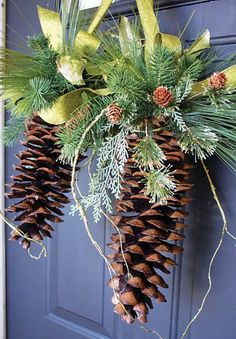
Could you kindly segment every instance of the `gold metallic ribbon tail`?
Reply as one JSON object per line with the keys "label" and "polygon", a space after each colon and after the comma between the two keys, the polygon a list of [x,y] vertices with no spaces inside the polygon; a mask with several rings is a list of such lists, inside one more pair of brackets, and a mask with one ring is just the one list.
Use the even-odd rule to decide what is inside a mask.
{"label": "gold metallic ribbon tail", "polygon": [[136,0],[141,22],[143,29],[145,37],[145,51],[146,61],[148,61],[151,55],[156,44],[157,39],[158,37],[158,33],[160,33],[159,25],[154,11],[154,0]]}
{"label": "gold metallic ribbon tail", "polygon": [[112,3],[112,0],[103,0],[96,13],[88,29],[88,33],[92,34],[95,31],[102,21],[105,15]]}
{"label": "gold metallic ribbon tail", "polygon": [[42,7],[38,6],[38,14],[42,30],[44,35],[49,38],[50,42],[51,45],[53,49],[58,50],[61,48],[62,44],[63,37],[63,33],[62,26],[59,13],[46,9]]}

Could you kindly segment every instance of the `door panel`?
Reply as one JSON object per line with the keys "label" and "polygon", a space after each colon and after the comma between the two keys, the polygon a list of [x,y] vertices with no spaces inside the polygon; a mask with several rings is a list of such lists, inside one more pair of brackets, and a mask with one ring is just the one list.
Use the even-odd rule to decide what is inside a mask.
{"label": "door panel", "polygon": [[[127,337],[138,339],[149,337],[137,325],[127,326],[113,313],[110,299],[113,292],[105,285],[109,278],[104,263],[90,242],[82,224],[78,216],[69,216],[69,207],[65,211],[65,223],[57,226],[53,240],[48,241],[48,258],[34,261],[14,243],[7,242],[7,273],[8,283],[7,290],[8,312],[8,339],[60,339],[107,338],[122,339]],[[185,253],[177,258],[179,265],[166,279],[170,287],[167,293],[168,303],[156,306],[149,316],[148,328],[157,329],[165,339],[179,339],[183,330],[187,323],[198,309],[207,287],[207,267],[220,235],[222,223],[202,169],[198,166],[194,172],[194,201],[190,209],[189,226],[184,244]],[[236,7],[235,0],[191,1],[164,1],[160,2],[159,20],[163,31],[177,34],[177,21],[182,29],[195,8],[196,12],[183,37],[188,45],[202,31],[209,27],[213,37],[213,45],[224,46],[226,50],[236,50]],[[192,328],[187,338],[196,339],[234,339],[236,331],[236,290],[235,249],[233,240],[226,239],[213,269],[213,289],[202,314]],[[229,216],[229,227],[233,230],[236,218],[235,201],[236,195],[235,190],[236,180],[232,173],[213,158],[208,163],[228,216]],[[26,36],[32,33],[29,26],[17,10],[12,1],[8,1],[8,24],[11,28],[8,32],[9,47],[17,47],[9,42],[18,40],[17,44],[21,45]],[[94,226],[90,217],[91,228],[94,236],[105,251],[113,228],[103,220]],[[18,0],[17,5],[33,27],[34,32],[39,31],[35,1]],[[131,6],[135,2],[122,0],[114,6],[112,11],[115,18],[121,13],[132,15]],[[13,154],[17,149],[8,149],[6,153],[6,183],[13,173],[12,164],[16,162]],[[88,178],[84,174],[81,179],[85,191]],[[40,0],[44,6],[47,1]]]}
{"label": "door panel", "polygon": [[[186,232],[185,252],[182,259],[181,268],[181,280],[179,300],[178,325],[177,329],[179,338],[191,315],[191,318],[198,310],[202,301],[203,296],[208,288],[207,271],[211,257],[215,250],[221,236],[221,231],[223,224],[211,192],[209,192],[208,183],[201,167],[197,167],[198,174],[194,176],[195,184],[195,189],[194,198],[195,202],[190,209],[189,228]],[[194,339],[202,338],[207,339],[218,339],[222,338],[235,339],[236,327],[235,321],[236,311],[236,292],[235,285],[236,281],[235,260],[235,241],[226,237],[223,245],[218,255],[212,270],[212,290],[202,313],[192,327],[189,338]],[[235,234],[235,223],[236,217],[235,202],[236,198],[235,189],[236,182],[235,177],[229,170],[216,159],[212,159],[207,162],[212,178],[215,183],[226,214],[228,218],[229,229]]]}

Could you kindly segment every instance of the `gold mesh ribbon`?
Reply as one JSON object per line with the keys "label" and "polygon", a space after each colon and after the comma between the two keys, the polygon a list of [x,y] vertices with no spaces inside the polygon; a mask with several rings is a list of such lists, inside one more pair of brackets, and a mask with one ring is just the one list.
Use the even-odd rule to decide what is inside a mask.
{"label": "gold mesh ribbon", "polygon": [[70,92],[58,98],[52,107],[52,108],[46,110],[42,110],[39,112],[39,116],[48,123],[55,125],[59,125],[64,123],[82,106],[84,102],[84,95],[91,96],[96,96],[106,95],[110,94],[107,89],[93,90],[89,88],[82,88],[77,90]]}

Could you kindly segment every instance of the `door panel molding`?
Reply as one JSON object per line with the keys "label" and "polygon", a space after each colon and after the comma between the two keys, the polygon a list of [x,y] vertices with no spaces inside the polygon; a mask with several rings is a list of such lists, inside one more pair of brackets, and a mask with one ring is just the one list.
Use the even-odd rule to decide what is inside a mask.
{"label": "door panel molding", "polygon": [[[6,293],[5,272],[5,268],[6,264],[5,257],[5,224],[1,219],[0,232],[0,339],[6,339]],[[3,47],[5,46],[5,37],[6,15],[6,0],[2,0],[0,3],[0,46]],[[1,140],[0,147],[0,157],[1,161],[0,178],[1,189],[0,202],[0,208],[2,212],[4,209],[4,181],[5,183],[4,176],[4,149],[3,140]],[[4,108],[4,103],[2,100],[0,103],[0,111],[1,116],[0,121],[0,128],[2,132],[4,123],[4,117],[5,113]]]}
{"label": "door panel molding", "polygon": [[[231,45],[236,45],[236,33],[235,35],[231,35],[213,36],[211,38],[211,45],[213,46],[217,46],[221,47]],[[185,41],[187,45],[192,44],[195,40],[193,39],[185,40]]]}
{"label": "door panel molding", "polygon": [[[91,319],[87,315],[78,313],[75,309],[71,309],[60,301],[60,296],[62,293],[62,287],[60,287],[60,268],[62,271],[64,266],[60,267],[61,264],[58,259],[62,255],[67,255],[64,253],[59,253],[64,249],[60,247],[60,233],[64,230],[59,228],[54,237],[53,242],[49,240],[47,245],[48,251],[48,259],[46,265],[46,286],[47,292],[46,299],[46,319],[55,323],[56,323],[69,330],[77,333],[89,338],[94,338],[109,339],[110,337],[104,321],[105,305],[103,298],[99,301],[97,303],[98,308],[96,313],[98,313],[98,319]],[[98,295],[104,295],[106,286],[105,281],[105,270],[103,261],[101,271],[103,277],[100,288],[102,291],[98,290]],[[88,303],[93,307],[92,298],[89,293],[88,289]],[[68,293],[70,296],[70,286],[68,286]],[[72,280],[76,280],[76,276],[72,276]],[[80,262],[78,262],[78,271],[80,266]],[[79,287],[76,293],[80,293]],[[105,243],[105,236],[103,240],[104,241],[103,248]],[[96,289],[97,285],[94,285],[94,289]],[[96,257],[97,253],[95,253]]]}
{"label": "door panel molding", "polygon": [[[135,1],[125,0],[126,1],[121,1],[116,3],[112,5],[111,10],[112,15],[114,18],[118,18],[120,14],[127,15],[133,15],[134,13],[138,14],[137,9],[136,3]],[[178,7],[193,5],[197,5],[203,3],[214,2],[219,1],[221,0],[158,0],[158,5],[160,10],[177,8]]]}
{"label": "door panel molding", "polygon": [[[167,301],[170,303],[171,307],[170,327],[169,332],[169,338],[172,339],[176,339],[176,334],[178,330],[179,310],[179,303],[181,284],[181,280],[182,264],[183,254],[181,254],[177,256],[175,255],[173,259],[177,262],[177,267],[173,270],[172,275],[172,291],[171,300]],[[183,248],[183,241],[175,243],[179,246]]]}
{"label": "door panel molding", "polygon": [[235,35],[221,36],[216,36],[211,38],[211,42],[213,46],[221,46],[236,45],[236,33]]}
{"label": "door panel molding", "polygon": [[[63,327],[63,328],[67,328],[69,331],[73,331],[86,337],[90,339],[92,338],[103,339],[108,339],[112,338],[107,334],[107,335],[103,333],[103,331],[100,332],[100,329],[99,329],[95,331],[91,329],[88,327],[76,324],[72,321],[70,321],[66,319],[62,316],[60,316],[54,313],[49,313],[46,317],[46,319],[55,323]],[[95,327],[94,323],[93,325],[93,329]]]}

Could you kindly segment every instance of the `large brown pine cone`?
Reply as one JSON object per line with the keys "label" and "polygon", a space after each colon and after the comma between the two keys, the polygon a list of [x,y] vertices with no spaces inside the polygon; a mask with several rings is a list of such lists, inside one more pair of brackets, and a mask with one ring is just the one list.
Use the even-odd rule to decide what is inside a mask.
{"label": "large brown pine cone", "polygon": [[[50,237],[53,230],[52,223],[57,223],[62,222],[61,216],[63,216],[62,208],[70,201],[66,193],[70,192],[71,176],[72,171],[71,166],[63,164],[57,161],[60,154],[60,148],[56,143],[58,140],[55,134],[58,130],[58,127],[45,124],[39,117],[35,117],[28,123],[26,135],[26,140],[21,143],[26,148],[16,155],[20,162],[18,166],[15,166],[15,170],[21,173],[12,177],[13,182],[10,186],[10,192],[5,195],[11,199],[17,199],[18,201],[9,207],[7,211],[19,214],[14,220],[19,223],[18,229],[29,237],[39,241],[46,237]],[[12,231],[10,240],[17,240],[22,237],[16,232]],[[23,239],[22,246],[27,249],[30,245],[30,241]],[[79,161],[84,160],[81,156]]]}
{"label": "large brown pine cone", "polygon": [[132,150],[140,141],[137,135],[133,134],[128,137],[129,153],[129,158],[125,170],[122,193],[121,197],[116,203],[117,215],[112,217],[113,223],[118,227],[121,234],[125,258],[128,264],[131,276],[127,275],[127,269],[122,254],[120,243],[120,237],[117,232],[112,235],[112,243],[108,245],[115,252],[108,256],[111,261],[116,274],[109,283],[110,287],[115,288],[117,297],[113,297],[112,302],[115,304],[114,311],[121,315],[122,319],[128,323],[132,323],[136,317],[142,323],[147,322],[148,307],[153,308],[151,298],[158,302],[166,302],[165,296],[160,292],[159,288],[167,288],[168,286],[161,275],[161,272],[168,274],[170,273],[168,268],[176,265],[172,258],[167,257],[168,254],[177,254],[182,252],[182,248],[176,245],[175,241],[183,240],[184,236],[178,232],[187,226],[182,221],[187,215],[183,207],[190,203],[191,199],[185,196],[186,191],[190,190],[193,186],[187,180],[189,177],[189,169],[193,167],[185,162],[185,155],[181,150],[178,143],[174,138],[173,134],[164,128],[161,132],[155,134],[154,138],[165,154],[166,158],[166,163],[172,166],[172,174],[175,179],[177,184],[176,193],[171,198],[167,199],[167,204],[163,205],[159,202],[152,204],[149,202],[150,198],[145,195],[143,191],[144,188],[142,183],[143,175],[135,164]]}

